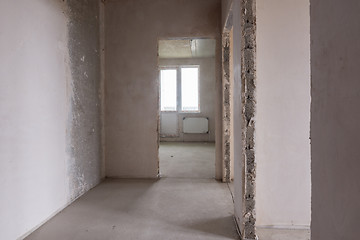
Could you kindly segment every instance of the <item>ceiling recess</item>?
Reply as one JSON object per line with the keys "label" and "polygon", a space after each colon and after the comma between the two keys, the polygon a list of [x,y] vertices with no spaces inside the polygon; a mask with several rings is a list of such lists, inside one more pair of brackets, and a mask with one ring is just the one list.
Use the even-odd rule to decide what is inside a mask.
{"label": "ceiling recess", "polygon": [[215,53],[216,41],[215,39],[177,39],[173,40],[159,40],[159,58],[204,58],[215,57]]}

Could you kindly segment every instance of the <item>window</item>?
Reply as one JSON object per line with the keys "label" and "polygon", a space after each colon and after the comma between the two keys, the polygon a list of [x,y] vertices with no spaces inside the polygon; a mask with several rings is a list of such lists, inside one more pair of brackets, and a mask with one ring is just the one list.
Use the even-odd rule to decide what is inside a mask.
{"label": "window", "polygon": [[[200,110],[199,105],[199,67],[195,66],[189,67],[179,67],[175,69],[164,69],[160,70],[160,77],[161,99],[160,103],[161,105],[161,111],[177,111],[177,109],[181,109],[182,112],[197,112]],[[180,89],[176,89],[178,85]],[[179,94],[179,98],[177,97]]]}
{"label": "window", "polygon": [[182,111],[199,111],[199,101],[198,76],[198,68],[192,67],[194,68],[181,68],[181,107]]}
{"label": "window", "polygon": [[177,109],[177,70],[175,69],[170,69],[166,70],[161,70],[161,77],[160,75],[161,83],[161,111],[176,111]]}

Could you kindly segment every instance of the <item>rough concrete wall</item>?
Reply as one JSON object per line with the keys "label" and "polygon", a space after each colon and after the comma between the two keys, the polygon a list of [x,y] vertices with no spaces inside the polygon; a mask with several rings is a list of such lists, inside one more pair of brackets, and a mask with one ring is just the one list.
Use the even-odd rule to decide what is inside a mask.
{"label": "rough concrete wall", "polygon": [[[216,58],[192,58],[190,59],[159,59],[159,66],[175,66],[175,67],[183,65],[199,65],[199,91],[200,113],[164,113],[167,114],[178,114],[178,122],[179,128],[178,127],[179,137],[162,137],[160,141],[180,141],[189,142],[193,141],[196,142],[200,141],[207,142],[215,142],[215,86],[216,76],[215,70]],[[183,117],[209,117],[209,134],[182,134],[183,129],[182,125],[183,121]]]}
{"label": "rough concrete wall", "polygon": [[[106,50],[106,100],[106,162],[107,176],[114,177],[136,177],[155,178],[158,173],[158,121],[159,107],[158,100],[159,94],[157,62],[157,43],[159,38],[194,37],[210,37],[219,40],[220,26],[220,8],[221,4],[219,0],[155,0],[151,1],[143,0],[108,0],[105,8],[106,18],[105,22]],[[220,68],[215,71],[220,78]],[[220,66],[220,61],[215,65]]]}
{"label": "rough concrete wall", "polygon": [[222,72],[221,65],[221,55],[222,47],[220,29],[219,31],[219,38],[217,41],[217,46],[216,57],[217,55],[216,70],[217,76],[215,84],[215,125],[216,123],[215,132],[215,179],[221,180],[223,175],[223,165],[222,134],[223,133],[222,128],[222,87],[221,70]]}
{"label": "rough concrete wall", "polygon": [[234,113],[235,113],[238,106],[234,106],[235,91],[234,90],[234,50],[233,52],[234,47],[234,43],[233,38],[234,40],[233,31],[234,33],[233,26],[232,26],[229,34],[230,46],[230,60],[229,58],[230,70],[229,72],[230,76],[230,87],[231,85],[230,92],[230,110],[232,114],[231,113],[230,122],[230,140],[231,138],[230,145],[230,179],[234,181],[234,152],[235,154],[234,145],[234,139],[235,135],[234,128]]}
{"label": "rough concrete wall", "polygon": [[89,1],[67,0],[69,17],[68,30],[68,43],[71,71],[71,79],[70,83],[71,89],[70,95],[71,101],[71,105],[68,118],[68,151],[70,158],[67,165],[69,190],[70,199],[74,199],[88,190],[100,182],[102,148],[101,139],[101,120],[100,116],[101,110],[100,66],[100,46],[99,1],[95,0]]}
{"label": "rough concrete wall", "polygon": [[[0,1],[0,123],[1,127],[0,138],[0,187],[2,191],[0,202],[0,239],[16,239],[32,230],[65,206],[74,198],[96,184],[99,180],[98,158],[99,134],[98,122],[99,116],[97,111],[98,95],[96,84],[99,80],[98,73],[98,55],[92,52],[99,48],[93,39],[98,39],[97,1],[81,1],[84,8],[78,9],[79,3],[71,2],[34,0]],[[87,28],[86,34],[79,28]],[[74,8],[69,12],[69,6]],[[80,60],[85,56],[84,61]]]}
{"label": "rough concrete wall", "polygon": [[242,15],[241,20],[242,37],[241,54],[242,63],[241,78],[244,85],[243,106],[243,113],[244,123],[243,134],[244,138],[243,151],[245,162],[245,182],[244,217],[244,225],[243,237],[246,239],[256,239],[255,226],[256,217],[255,210],[255,185],[256,173],[255,150],[255,113],[256,101],[255,97],[256,83],[256,14],[256,0],[241,0],[241,11]]}
{"label": "rough concrete wall", "polygon": [[360,59],[360,21],[359,17],[360,7],[359,1],[353,0],[349,1],[331,0],[333,1],[317,0],[311,2],[311,100],[311,152],[312,198],[311,239],[317,240],[334,239],[359,239],[360,231],[358,226],[360,213],[360,179],[359,175],[360,163],[360,150],[359,146],[360,140],[360,97],[359,93],[360,85],[359,77],[360,73],[359,63]]}
{"label": "rough concrete wall", "polygon": [[222,44],[223,44],[222,49],[222,92],[223,90],[222,97],[222,118],[223,122],[222,131],[223,131],[222,136],[222,141],[223,147],[222,145],[223,161],[223,171],[222,182],[231,182],[231,171],[230,167],[231,151],[231,142],[233,141],[231,138],[231,120],[232,116],[231,107],[231,97],[232,99],[231,91],[232,87],[230,83],[231,82],[230,77],[230,57],[231,53],[230,44],[230,33],[227,29],[223,34],[222,39],[223,37]]}
{"label": "rough concrete wall", "polygon": [[292,1],[274,0],[270,2],[266,0],[257,0],[257,85],[256,99],[257,103],[256,124],[256,154],[257,170],[256,187],[257,191],[256,198],[256,208],[257,226],[270,226],[290,228],[307,228],[310,224],[310,196],[311,192],[310,173],[310,142],[309,138],[310,120],[310,33],[309,0],[300,0]]}

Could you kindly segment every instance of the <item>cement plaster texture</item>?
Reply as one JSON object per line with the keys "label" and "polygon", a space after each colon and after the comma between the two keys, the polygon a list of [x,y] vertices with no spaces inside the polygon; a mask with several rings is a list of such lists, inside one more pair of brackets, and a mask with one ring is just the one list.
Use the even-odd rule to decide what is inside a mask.
{"label": "cement plaster texture", "polygon": [[233,204],[228,185],[212,179],[194,179],[164,178],[159,180],[119,180],[109,179],[87,193],[27,238],[27,240],[62,240],[66,239],[79,240],[107,240],[130,239],[143,240],[194,239],[214,240],[229,239],[238,239],[233,216]]}
{"label": "cement plaster texture", "polygon": [[67,152],[69,156],[67,167],[69,195],[71,201],[75,199],[91,188],[95,186],[101,181],[102,161],[102,152],[101,133],[102,129],[101,122],[101,81],[100,74],[101,69],[100,60],[100,24],[99,9],[100,5],[98,1],[87,1],[67,0],[67,5],[69,18],[68,27],[68,48],[70,60],[71,81],[67,83],[72,89],[67,93],[70,98],[70,107],[67,120],[68,124],[67,129]]}
{"label": "cement plaster texture", "polygon": [[171,142],[162,142],[159,149],[160,169],[160,177],[185,178],[192,178],[215,179],[215,143],[193,143]]}
{"label": "cement plaster texture", "polygon": [[[158,141],[159,89],[157,55],[157,47],[159,39],[193,37],[204,37],[213,38],[220,42],[221,0],[156,0],[152,1],[142,0],[124,0],[120,1],[110,0],[105,3],[105,56],[106,68],[105,107],[106,175],[112,177],[151,178],[156,178],[158,171]],[[218,85],[220,81],[220,58],[217,57],[216,70]],[[217,150],[219,162],[221,160],[221,144]],[[221,117],[214,121],[221,126]],[[216,109],[220,106],[215,100]],[[221,134],[215,137],[221,139]],[[218,44],[217,53],[220,49]]]}

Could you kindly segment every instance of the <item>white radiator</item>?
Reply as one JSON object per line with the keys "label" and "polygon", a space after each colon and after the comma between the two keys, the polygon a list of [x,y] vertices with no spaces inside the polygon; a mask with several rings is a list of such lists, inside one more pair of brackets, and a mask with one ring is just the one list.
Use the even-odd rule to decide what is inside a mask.
{"label": "white radiator", "polygon": [[200,133],[202,134],[207,133],[209,132],[208,125],[208,118],[202,117],[201,118],[199,117],[196,118],[192,117],[184,117],[183,120],[183,133]]}

